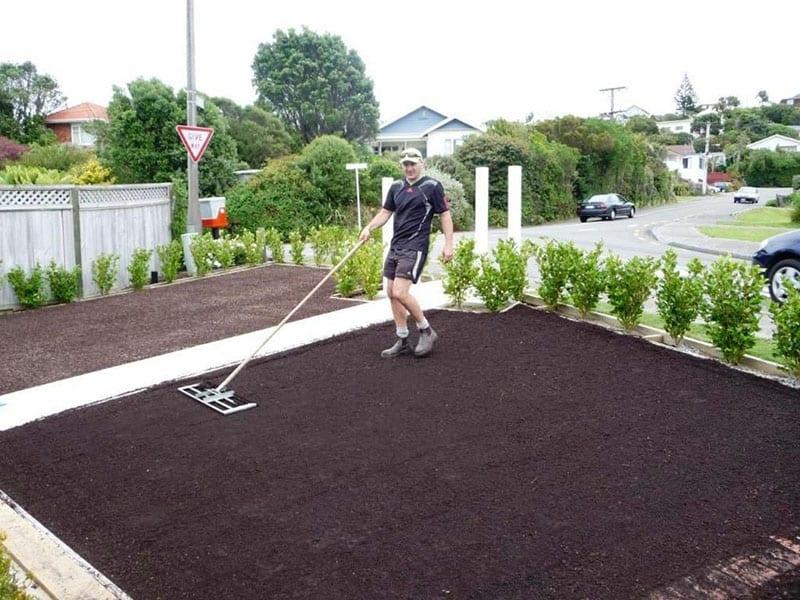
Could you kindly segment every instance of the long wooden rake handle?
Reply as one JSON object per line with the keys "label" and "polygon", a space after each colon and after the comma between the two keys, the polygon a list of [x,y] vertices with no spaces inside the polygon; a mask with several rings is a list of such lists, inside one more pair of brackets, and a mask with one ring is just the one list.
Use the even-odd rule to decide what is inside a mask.
{"label": "long wooden rake handle", "polygon": [[215,389],[219,392],[222,392],[238,374],[266,345],[278,332],[283,326],[313,295],[323,284],[347,262],[358,250],[365,243],[360,239],[336,266],[334,266],[326,275],[292,310],[279,324],[264,341],[250,356],[240,363],[236,369]]}

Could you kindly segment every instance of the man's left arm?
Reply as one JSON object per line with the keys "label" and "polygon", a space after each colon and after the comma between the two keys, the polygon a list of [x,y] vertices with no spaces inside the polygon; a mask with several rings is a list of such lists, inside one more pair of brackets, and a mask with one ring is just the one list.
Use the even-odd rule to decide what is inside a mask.
{"label": "man's left arm", "polygon": [[440,182],[435,188],[434,199],[434,211],[439,214],[441,226],[445,236],[445,242],[442,255],[442,260],[447,263],[453,258],[453,224],[451,215],[448,204],[445,198],[444,189]]}

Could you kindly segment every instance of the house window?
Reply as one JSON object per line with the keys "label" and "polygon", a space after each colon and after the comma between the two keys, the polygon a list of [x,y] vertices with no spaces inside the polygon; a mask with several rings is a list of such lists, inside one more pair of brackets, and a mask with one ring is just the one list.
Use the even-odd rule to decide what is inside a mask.
{"label": "house window", "polygon": [[676,126],[675,129],[676,133],[677,132],[683,131],[684,127],[682,126]]}
{"label": "house window", "polygon": [[699,168],[702,169],[703,169],[705,165],[704,164],[704,160],[705,159],[701,158],[699,160]]}
{"label": "house window", "polygon": [[683,158],[682,163],[684,169],[688,169],[689,167],[689,163],[690,159],[687,157],[685,158]]}
{"label": "house window", "polygon": [[796,146],[777,146],[777,150],[790,152],[794,152],[797,151],[798,147]]}
{"label": "house window", "polygon": [[86,132],[81,124],[71,124],[71,142],[73,145],[86,146],[93,146],[96,141],[96,137]]}

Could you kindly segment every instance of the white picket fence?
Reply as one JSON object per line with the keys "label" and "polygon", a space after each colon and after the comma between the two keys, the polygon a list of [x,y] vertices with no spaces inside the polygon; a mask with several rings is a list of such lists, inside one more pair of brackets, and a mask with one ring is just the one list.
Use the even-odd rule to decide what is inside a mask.
{"label": "white picket fence", "polygon": [[[7,274],[13,267],[22,266],[28,273],[37,262],[44,267],[52,260],[68,269],[81,264],[84,296],[95,295],[98,291],[92,279],[92,263],[99,254],[114,253],[120,255],[117,287],[125,287],[129,285],[127,267],[136,248],[151,249],[170,242],[171,184],[147,184],[142,185],[80,186],[0,186],[0,274]],[[16,297],[5,276],[0,287],[0,309],[16,306]],[[154,251],[150,269],[155,270],[157,259]]]}

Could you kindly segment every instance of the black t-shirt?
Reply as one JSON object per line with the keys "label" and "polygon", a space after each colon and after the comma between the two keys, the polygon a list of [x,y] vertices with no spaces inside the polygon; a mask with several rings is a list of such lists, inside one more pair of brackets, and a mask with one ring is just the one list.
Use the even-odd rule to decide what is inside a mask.
{"label": "black t-shirt", "polygon": [[388,192],[383,207],[394,213],[394,231],[391,245],[392,249],[410,249],[422,251],[426,251],[429,239],[433,214],[440,214],[448,210],[443,187],[440,182],[425,175],[411,185],[404,179],[393,183]]}

